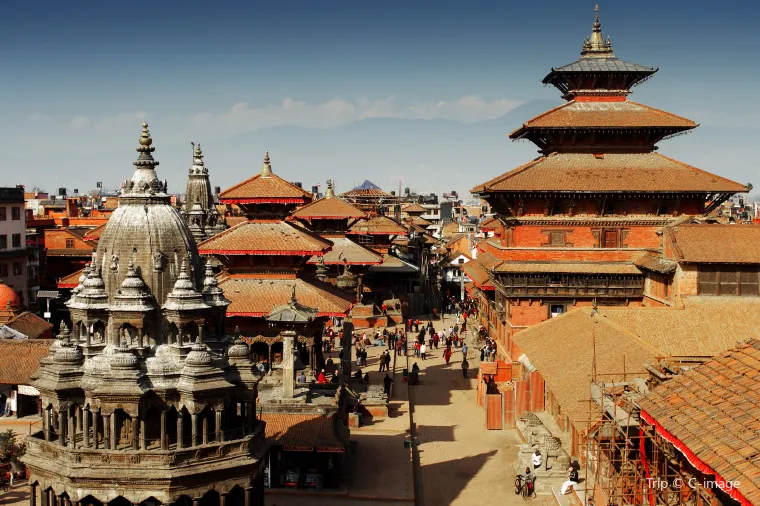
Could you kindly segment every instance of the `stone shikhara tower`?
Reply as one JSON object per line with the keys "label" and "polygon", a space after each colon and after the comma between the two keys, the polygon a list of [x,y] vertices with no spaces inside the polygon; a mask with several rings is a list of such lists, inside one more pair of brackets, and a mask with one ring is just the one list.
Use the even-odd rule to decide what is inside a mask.
{"label": "stone shikhara tower", "polygon": [[248,348],[241,342],[232,342],[225,331],[225,316],[228,302],[208,266],[202,266],[191,231],[182,216],[171,206],[165,183],[159,181],[155,171],[154,149],[147,125],[143,124],[133,178],[125,183],[119,206],[109,221],[91,262],[69,301],[71,324],[62,323],[58,341],[51,346],[50,356],[42,360],[33,382],[42,395],[43,429],[27,437],[28,449],[24,460],[30,470],[30,504],[40,506],[171,504],[241,506],[263,505],[264,424],[255,419],[256,381]]}
{"label": "stone shikhara tower", "polygon": [[208,169],[205,165],[200,143],[194,145],[193,163],[189,171],[183,215],[187,221],[194,238],[198,243],[223,231],[227,228],[224,217],[216,209],[210,182]]}

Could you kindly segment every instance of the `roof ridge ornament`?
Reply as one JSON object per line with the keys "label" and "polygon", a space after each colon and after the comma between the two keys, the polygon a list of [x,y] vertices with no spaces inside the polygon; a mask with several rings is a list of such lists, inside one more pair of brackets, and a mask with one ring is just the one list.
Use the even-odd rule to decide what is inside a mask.
{"label": "roof ridge ornament", "polygon": [[325,193],[324,198],[329,199],[327,198],[332,198],[335,196],[334,192],[333,183],[332,179],[328,179],[327,182],[327,188]]}
{"label": "roof ridge ornament", "polygon": [[614,58],[614,54],[612,48],[609,35],[605,43],[602,33],[602,26],[599,17],[599,7],[597,3],[595,7],[595,20],[593,24],[591,36],[584,39],[581,54],[582,57],[610,58]]}
{"label": "roof ridge ornament", "polygon": [[208,172],[208,170],[205,166],[204,159],[204,155],[203,155],[200,142],[196,143],[194,142],[190,142],[193,147],[193,163],[190,170],[190,174],[203,174]]}
{"label": "roof ridge ornament", "polygon": [[268,151],[266,151],[264,159],[262,165],[260,175],[262,177],[269,177],[273,175],[271,167],[270,159]]}

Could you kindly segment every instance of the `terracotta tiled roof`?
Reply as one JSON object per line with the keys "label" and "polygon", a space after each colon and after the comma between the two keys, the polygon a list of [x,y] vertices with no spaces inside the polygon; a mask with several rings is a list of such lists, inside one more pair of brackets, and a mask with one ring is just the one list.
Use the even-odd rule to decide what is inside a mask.
{"label": "terracotta tiled roof", "polygon": [[670,273],[675,271],[677,267],[677,263],[671,260],[652,254],[645,254],[634,261],[634,265],[642,269],[659,273],[664,274]]}
{"label": "terracotta tiled roof", "polygon": [[421,227],[426,227],[433,224],[432,223],[432,222],[419,216],[413,216],[408,218],[405,220]]}
{"label": "terracotta tiled roof", "polygon": [[223,203],[305,203],[310,202],[313,198],[311,194],[274,174],[267,176],[257,175],[225,190],[219,194],[219,200]]}
{"label": "terracotta tiled roof", "polygon": [[79,283],[79,279],[82,274],[84,269],[80,269],[80,270],[73,273],[58,280],[57,287],[62,289],[69,288],[75,288]]}
{"label": "terracotta tiled roof", "polygon": [[383,216],[375,216],[373,217],[359,220],[350,226],[348,233],[364,235],[372,234],[383,235],[407,235],[407,229],[390,218]]}
{"label": "terracotta tiled roof", "polygon": [[243,216],[229,216],[225,218],[227,225],[231,227],[244,222],[248,221],[247,217]]}
{"label": "terracotta tiled roof", "polygon": [[106,210],[110,210],[112,211],[116,209],[118,207],[119,203],[119,199],[115,197],[109,197],[103,202],[103,206]]}
{"label": "terracotta tiled roof", "polygon": [[581,153],[555,153],[542,157],[495,178],[470,190],[474,193],[524,191],[591,192],[745,192],[745,186],[653,152],[597,155]]}
{"label": "terracotta tiled roof", "polygon": [[[657,354],[657,350],[643,342],[619,326],[598,315],[592,318],[590,308],[580,308],[516,333],[513,339],[545,380],[547,388],[555,397],[563,410],[578,429],[587,427],[589,405],[586,401],[590,400],[590,385],[595,343],[597,373],[607,382],[622,380],[624,369],[629,380],[637,376],[647,378],[648,374],[643,365],[653,363]],[[558,350],[572,350],[573,360],[558,360]]]}
{"label": "terracotta tiled roof", "polygon": [[683,262],[704,263],[727,263],[760,264],[760,226],[756,225],[691,224],[665,228],[678,260]]}
{"label": "terracotta tiled roof", "polygon": [[370,272],[397,273],[406,273],[411,274],[419,272],[419,267],[404,261],[387,253],[383,255],[383,263],[379,265],[374,265],[368,268]]}
{"label": "terracotta tiled roof", "polygon": [[7,340],[0,340],[0,384],[21,385],[30,385],[30,376],[36,372],[39,367],[39,363],[40,359],[48,355],[50,345],[52,344],[53,340],[22,340],[11,339]]}
{"label": "terracotta tiled roof", "polygon": [[389,198],[393,196],[378,188],[355,188],[351,190],[340,195],[341,198]]}
{"label": "terracotta tiled roof", "polygon": [[579,102],[571,101],[533,118],[511,133],[510,138],[518,138],[532,128],[646,128],[663,127],[673,130],[681,131],[694,128],[698,125],[690,120],[664,111],[631,101],[617,102]]}
{"label": "terracotta tiled roof", "polygon": [[737,483],[736,488],[749,504],[760,504],[760,407],[760,341],[755,341],[724,353],[712,360],[681,374],[657,387],[644,399],[639,402],[643,418],[651,423],[651,417],[656,423],[655,428],[660,432],[664,429],[671,437],[665,437],[670,441],[684,446],[704,464],[710,468],[705,474],[717,474],[718,480]]}
{"label": "terracotta tiled roof", "polygon": [[[383,260],[382,255],[351,240],[345,237],[326,237],[332,244],[332,249],[323,256],[324,263],[328,265],[333,264],[368,265],[381,264]],[[319,263],[319,258],[314,256],[306,262],[312,264]]]}
{"label": "terracotta tiled roof", "polygon": [[487,219],[480,223],[480,231],[495,231],[499,226],[500,220],[496,217],[492,217]]}
{"label": "terracotta tiled roof", "polygon": [[627,275],[636,274],[641,274],[641,271],[634,265],[627,263],[604,263],[582,262],[517,262],[505,261],[496,267],[493,271],[501,273],[565,273]]}
{"label": "terracotta tiled roof", "polygon": [[423,213],[427,212],[427,210],[418,204],[414,203],[416,204],[411,204],[403,208],[402,207],[402,212],[409,213]]}
{"label": "terracotta tiled roof", "polygon": [[332,245],[315,234],[297,225],[275,220],[260,220],[243,222],[199,244],[198,249],[200,254],[208,255],[212,254],[233,255],[291,255],[304,256],[319,255],[329,250]]}
{"label": "terracotta tiled roof", "polygon": [[308,219],[333,219],[356,218],[362,218],[366,217],[366,213],[358,209],[352,205],[338,198],[323,198],[304,206],[291,213],[291,218]]}
{"label": "terracotta tiled roof", "polygon": [[95,241],[99,240],[102,233],[105,229],[107,222],[93,229],[89,230],[84,234],[83,239],[87,241]]}
{"label": "terracotta tiled roof", "polygon": [[265,434],[268,439],[272,440],[274,444],[295,449],[305,450],[312,447],[317,450],[324,449],[329,451],[344,450],[348,445],[348,441],[342,441],[338,434],[337,421],[333,415],[313,414],[267,413],[261,413],[261,419],[266,422]]}
{"label": "terracotta tiled roof", "polygon": [[30,339],[37,339],[41,337],[46,333],[50,333],[49,337],[52,337],[52,333],[53,325],[35,314],[30,312],[23,312],[5,324],[7,326],[24,334]]}
{"label": "terracotta tiled roof", "polygon": [[281,279],[242,277],[230,277],[220,281],[219,286],[224,290],[224,294],[231,302],[227,312],[228,316],[262,317],[268,315],[275,306],[287,304],[291,296],[293,284],[296,284],[296,296],[299,303],[317,309],[320,316],[345,316],[349,311],[353,301],[353,295],[349,295],[339,291],[326,284],[313,284],[302,279]]}
{"label": "terracotta tiled roof", "polygon": [[672,308],[649,308],[621,309],[604,306],[599,308],[600,314],[611,321],[627,329],[642,340],[659,349],[663,356],[714,356],[731,348],[740,340],[751,338],[760,339],[760,297],[703,296],[705,297],[683,297],[684,309]]}
{"label": "terracotta tiled roof", "polygon": [[491,256],[485,253],[480,253],[475,260],[465,263],[462,267],[462,269],[465,273],[475,284],[479,288],[483,290],[493,290],[494,287],[489,278],[488,269],[492,269],[497,266],[499,262]]}
{"label": "terracotta tiled roof", "polygon": [[455,221],[451,221],[444,224],[441,231],[441,237],[444,238],[459,235],[459,223]]}

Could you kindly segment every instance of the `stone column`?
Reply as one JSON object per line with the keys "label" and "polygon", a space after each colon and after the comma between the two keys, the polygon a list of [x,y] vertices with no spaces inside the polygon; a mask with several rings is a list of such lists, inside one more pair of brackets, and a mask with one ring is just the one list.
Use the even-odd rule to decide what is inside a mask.
{"label": "stone column", "polygon": [[[228,493],[220,493],[220,506],[226,506],[227,498]],[[32,506],[34,506],[33,504]]]}
{"label": "stone column", "polygon": [[183,448],[184,425],[183,422],[183,413],[179,410],[177,421],[177,449]]}
{"label": "stone column", "polygon": [[244,506],[252,506],[253,500],[252,502],[253,496],[253,487],[249,487],[251,486],[245,488],[244,502]]}
{"label": "stone column", "polygon": [[89,429],[90,431],[90,411],[88,408],[84,408],[82,413],[83,415],[83,424],[82,428],[83,440],[83,448],[89,448],[90,446]]}
{"label": "stone column", "polygon": [[59,423],[58,424],[59,428],[58,432],[59,438],[59,445],[65,446],[65,439],[64,434],[66,425],[65,416],[66,416],[65,411],[60,411],[58,414]]}
{"label": "stone column", "polygon": [[163,451],[168,449],[167,431],[167,413],[165,410],[161,412],[161,416],[160,425],[161,423],[160,432],[160,447]]}
{"label": "stone column", "polygon": [[201,498],[193,498],[193,506],[200,506]]}
{"label": "stone column", "polygon": [[29,506],[36,506],[37,492],[37,484],[32,482],[29,486]]}
{"label": "stone column", "polygon": [[68,418],[68,429],[67,431],[68,445],[71,449],[76,447],[76,429],[75,416],[76,410],[72,409],[71,414]]}
{"label": "stone column", "polygon": [[294,364],[293,345],[296,334],[293,330],[286,330],[281,333],[283,340],[283,359],[282,363],[283,377],[283,399],[292,399],[294,395],[295,378],[294,375]]}
{"label": "stone column", "polygon": [[44,437],[45,441],[51,441],[51,420],[50,422],[51,414],[51,410],[46,407],[43,411],[43,427]]}
{"label": "stone column", "polygon": [[194,412],[191,416],[192,423],[191,430],[191,447],[196,446],[198,441],[197,437],[198,429],[198,414]]}
{"label": "stone column", "polygon": [[116,449],[111,447],[111,415],[107,414],[102,415],[103,420],[104,438],[104,445],[105,449]]}
{"label": "stone column", "polygon": [[136,416],[131,419],[132,431],[131,437],[132,437],[131,445],[133,450],[138,450],[138,434],[140,431],[140,416]]}
{"label": "stone column", "polygon": [[100,413],[96,411],[93,415],[92,426],[93,424],[93,429],[92,433],[93,437],[93,449],[99,449],[99,433],[98,435],[99,427]]}
{"label": "stone column", "polygon": [[202,444],[207,446],[208,442],[208,417],[204,415],[202,422]]}
{"label": "stone column", "polygon": [[225,438],[223,427],[223,408],[218,408],[216,411],[216,442],[224,442]]}
{"label": "stone column", "polygon": [[144,419],[142,417],[140,420],[140,448],[143,450],[147,450],[147,446],[146,431],[145,427],[146,423]]}
{"label": "stone column", "polygon": [[118,449],[118,439],[119,439],[116,428],[116,417],[114,412],[109,416],[109,420],[110,430],[109,429],[110,437],[110,445],[112,450]]}
{"label": "stone column", "polygon": [[78,432],[82,432],[83,428],[83,408],[80,406],[78,406],[77,411],[77,430]]}

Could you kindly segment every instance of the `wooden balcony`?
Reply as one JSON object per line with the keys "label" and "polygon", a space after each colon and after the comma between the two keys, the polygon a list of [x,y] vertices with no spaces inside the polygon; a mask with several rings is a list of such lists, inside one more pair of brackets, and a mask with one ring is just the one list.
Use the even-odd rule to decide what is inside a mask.
{"label": "wooden balcony", "polygon": [[594,276],[572,275],[548,276],[513,275],[500,275],[497,279],[497,287],[506,297],[515,298],[550,297],[573,298],[634,298],[643,297],[644,287],[644,276]]}

